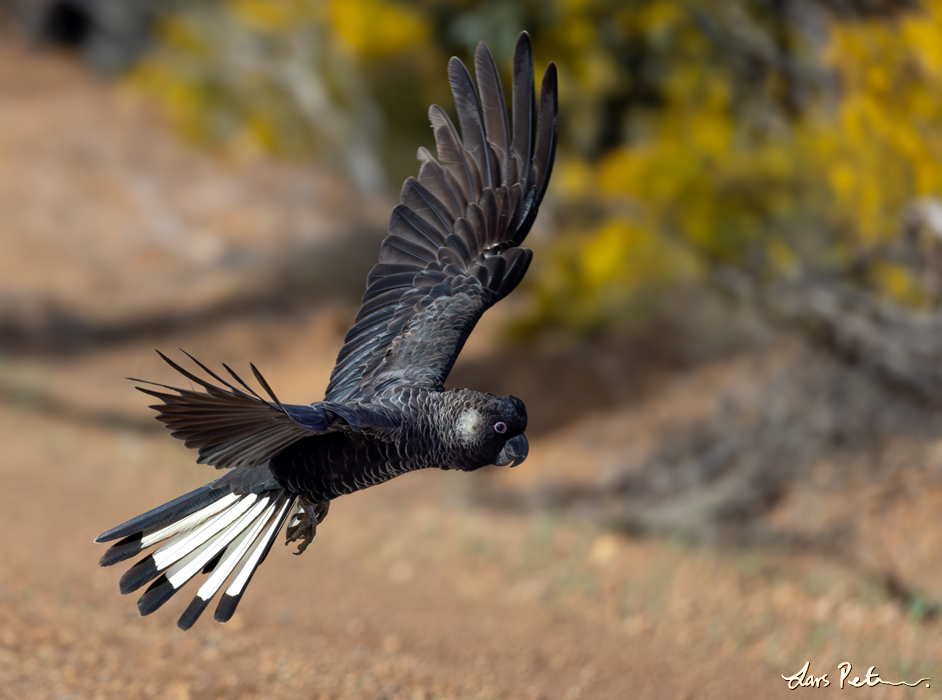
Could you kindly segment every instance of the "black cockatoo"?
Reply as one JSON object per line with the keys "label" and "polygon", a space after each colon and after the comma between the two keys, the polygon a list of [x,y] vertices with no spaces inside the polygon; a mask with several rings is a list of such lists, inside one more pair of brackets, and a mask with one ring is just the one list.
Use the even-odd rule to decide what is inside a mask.
{"label": "black cockatoo", "polygon": [[506,104],[494,58],[482,42],[474,53],[477,90],[463,62],[453,57],[447,66],[462,138],[443,109],[433,104],[429,111],[439,158],[420,148],[420,176],[406,180],[355,321],[340,352],[324,400],[307,405],[283,405],[253,365],[253,373],[268,397],[261,396],[226,366],[227,379],[191,358],[213,381],[208,381],[163,358],[202,391],[148,383],[138,389],[159,399],[157,419],[199,454],[198,462],[228,470],[221,478],[101,534],[96,542],[116,541],[100,560],[104,567],[123,561],[159,543],[160,547],[133,565],[120,579],[122,594],[148,586],[137,605],[142,616],[154,611],[201,571],[207,577],[177,624],[187,630],[221,589],[215,620],[230,620],[252,576],[286,522],[286,539],[305,549],[333,499],[420,468],[473,471],[488,464],[516,466],[528,456],[527,413],[521,400],[462,389],[445,391],[443,385],[465,341],[484,311],[515,289],[530,264],[532,252],[520,246],[531,227],[550,178],[557,140],[557,77],[554,63],[547,66],[537,103],[530,39],[522,32],[516,46],[513,65],[512,122],[508,121]]}

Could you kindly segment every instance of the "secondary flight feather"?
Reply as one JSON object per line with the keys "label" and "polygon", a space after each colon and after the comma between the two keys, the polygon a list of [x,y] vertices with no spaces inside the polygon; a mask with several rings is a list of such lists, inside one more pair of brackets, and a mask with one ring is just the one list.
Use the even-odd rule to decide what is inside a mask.
{"label": "secondary flight feather", "polygon": [[207,380],[160,354],[163,359],[198,388],[185,389],[142,381],[139,390],[158,399],[157,416],[186,446],[198,450],[198,462],[228,470],[217,480],[102,533],[96,542],[115,542],[100,560],[103,567],[126,561],[156,545],[121,577],[120,590],[124,595],[147,586],[137,605],[142,616],[154,612],[196,575],[206,576],[177,625],[190,628],[216,595],[222,592],[213,617],[221,623],[231,618],[255,571],[286,524],[286,542],[298,542],[298,554],[306,549],[334,499],[416,469],[435,468],[471,471],[490,464],[516,466],[528,456],[526,408],[520,400],[461,389],[444,391],[444,382],[481,314],[516,288],[530,264],[532,251],[520,247],[533,223],[550,178],[556,149],[558,111],[556,66],[551,63],[544,74],[537,103],[530,37],[521,33],[514,54],[511,122],[495,60],[482,42],[474,55],[476,82],[459,59],[452,57],[447,68],[462,136],[444,110],[434,104],[429,111],[438,158],[419,148],[420,174],[406,180],[357,315],[337,359],[324,400],[305,405],[283,404],[253,364],[250,369],[261,388],[258,392],[225,364],[219,374],[190,356]]}

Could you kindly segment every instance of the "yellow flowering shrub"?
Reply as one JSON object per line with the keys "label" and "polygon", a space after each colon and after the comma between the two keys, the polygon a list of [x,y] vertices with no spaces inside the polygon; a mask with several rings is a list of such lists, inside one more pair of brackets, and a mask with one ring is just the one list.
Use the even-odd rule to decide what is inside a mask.
{"label": "yellow flowering shrub", "polygon": [[399,54],[418,44],[428,41],[431,28],[429,20],[418,10],[377,0],[333,0],[330,4],[330,21],[333,28],[349,47],[362,56],[381,57]]}
{"label": "yellow flowering shrub", "polygon": [[[451,106],[443,60],[455,52],[467,60],[477,40],[486,40],[495,53],[509,89],[512,42],[521,28],[532,31],[538,74],[551,57],[560,68],[561,143],[542,227],[552,222],[552,240],[539,241],[541,262],[527,279],[536,301],[536,322],[587,328],[602,326],[632,312],[645,299],[684,280],[699,279],[724,266],[740,266],[769,281],[812,265],[837,275],[864,252],[899,238],[901,213],[916,199],[942,198],[942,1],[925,2],[921,11],[839,15],[807,2],[800,18],[748,0],[528,0],[489,2],[460,0],[237,0],[172,17],[163,28],[161,49],[141,67],[133,80],[163,101],[185,132],[200,140],[334,162],[361,184],[395,190],[403,177],[415,171],[415,146],[432,144],[423,115],[429,101]],[[859,278],[858,282],[907,305],[923,303],[919,284],[907,267],[876,261]]]}
{"label": "yellow flowering shrub", "polygon": [[[768,281],[810,266],[841,276],[847,265],[871,248],[900,239],[900,215],[917,198],[942,198],[942,3],[927,3],[923,10],[895,18],[829,19],[825,41],[815,45],[793,35],[794,57],[814,67],[820,77],[795,115],[781,105],[782,76],[772,70],[745,91],[696,21],[698,10],[707,11],[707,3],[663,1],[646,3],[646,11],[616,15],[612,22],[624,22],[650,41],[666,43],[671,54],[658,67],[658,105],[636,111],[627,119],[622,140],[599,155],[593,167],[565,165],[559,187],[579,189],[582,206],[591,195],[607,213],[593,224],[575,220],[564,233],[576,241],[557,247],[557,254],[582,259],[568,271],[569,284],[544,282],[540,313],[553,318],[561,305],[571,311],[570,323],[581,325],[611,304],[605,295],[640,293],[726,265],[746,266]],[[898,302],[918,306],[926,301],[910,268],[876,258],[858,281]],[[593,77],[579,78],[585,65],[578,63],[569,76],[580,82],[576,90],[594,90],[593,81],[608,80],[609,69]]]}

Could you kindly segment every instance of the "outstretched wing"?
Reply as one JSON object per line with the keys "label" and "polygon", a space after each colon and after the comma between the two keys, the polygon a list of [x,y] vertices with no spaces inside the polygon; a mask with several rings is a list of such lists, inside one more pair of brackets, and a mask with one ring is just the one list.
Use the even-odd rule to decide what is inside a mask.
{"label": "outstretched wing", "polygon": [[418,178],[409,178],[403,186],[400,204],[394,209],[378,263],[369,274],[361,308],[339,354],[326,395],[328,402],[368,396],[393,386],[407,385],[441,388],[472,329],[485,310],[514,290],[528,268],[533,252],[519,247],[532,226],[551,174],[557,139],[557,81],[555,65],[551,63],[544,74],[538,107],[535,100],[532,52],[528,35],[524,31],[518,39],[514,59],[512,103],[513,120],[510,124],[495,60],[482,41],[474,54],[478,90],[461,60],[452,57],[448,67],[462,138],[443,109],[434,104],[429,111],[440,163],[424,148],[417,153],[422,162]]}
{"label": "outstretched wing", "polygon": [[[136,387],[142,392],[160,399],[162,403],[151,406],[159,414],[155,417],[168,428],[173,436],[184,441],[186,447],[198,449],[199,464],[210,464],[220,468],[238,467],[248,469],[261,465],[290,444],[302,438],[345,428],[358,430],[366,424],[388,427],[393,421],[374,409],[353,408],[332,402],[320,402],[309,405],[282,404],[253,364],[253,374],[271,399],[263,399],[227,366],[223,365],[238,385],[226,381],[194,358],[188,355],[199,367],[224,387],[217,386],[193,374],[158,352],[168,364],[188,379],[202,387],[204,391],[174,387],[138,379],[133,380],[170,391]],[[249,475],[241,475],[246,479],[256,478]]]}

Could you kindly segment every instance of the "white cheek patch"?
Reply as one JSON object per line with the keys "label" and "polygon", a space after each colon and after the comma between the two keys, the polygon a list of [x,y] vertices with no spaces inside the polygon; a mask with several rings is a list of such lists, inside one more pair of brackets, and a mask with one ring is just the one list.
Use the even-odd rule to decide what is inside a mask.
{"label": "white cheek patch", "polygon": [[456,432],[459,439],[464,443],[468,443],[474,440],[478,433],[483,420],[482,416],[476,409],[471,408],[463,410],[456,422]]}

